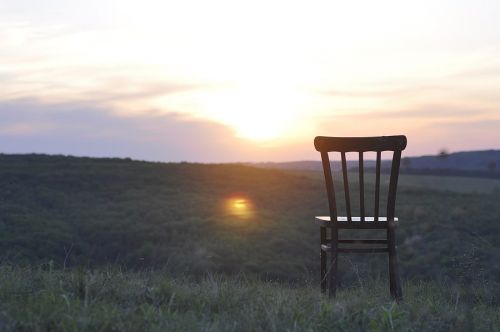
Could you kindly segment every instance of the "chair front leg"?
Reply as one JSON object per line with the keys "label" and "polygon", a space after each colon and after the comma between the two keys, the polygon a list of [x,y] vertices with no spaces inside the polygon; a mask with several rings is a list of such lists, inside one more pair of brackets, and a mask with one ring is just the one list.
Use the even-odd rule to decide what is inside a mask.
{"label": "chair front leg", "polygon": [[338,245],[338,231],[337,227],[331,227],[331,239],[330,243],[331,247],[330,266],[329,275],[329,297],[336,297],[337,279]]}

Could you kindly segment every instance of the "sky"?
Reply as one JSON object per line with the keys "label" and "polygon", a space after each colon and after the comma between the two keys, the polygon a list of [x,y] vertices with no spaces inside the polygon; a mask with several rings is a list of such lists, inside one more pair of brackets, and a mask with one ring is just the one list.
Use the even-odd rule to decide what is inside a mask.
{"label": "sky", "polygon": [[104,157],[129,157],[140,160],[213,162],[314,160],[320,157],[313,147],[314,136],[365,136],[405,134],[408,138],[407,156],[434,154],[443,149],[450,151],[500,149],[500,2],[483,0],[401,1],[271,1],[192,1],[127,1],[0,0],[0,153],[44,153]]}

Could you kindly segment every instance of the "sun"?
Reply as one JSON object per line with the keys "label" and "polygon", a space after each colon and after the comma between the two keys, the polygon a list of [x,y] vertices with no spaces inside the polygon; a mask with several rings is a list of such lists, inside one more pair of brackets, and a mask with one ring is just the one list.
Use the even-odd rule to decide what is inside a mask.
{"label": "sun", "polygon": [[302,103],[301,99],[302,95],[297,89],[293,89],[285,86],[264,84],[253,84],[240,84],[235,87],[226,89],[216,92],[212,92],[204,106],[211,117],[231,127],[235,130],[238,137],[255,141],[269,141],[280,137],[290,130],[297,119],[300,109]]}
{"label": "sun", "polygon": [[[186,54],[179,58],[179,68],[171,72],[173,76],[178,75],[187,86],[194,85],[195,89],[182,90],[155,97],[153,103],[147,104],[153,108],[165,108],[172,112],[185,113],[199,119],[208,120],[225,125],[233,129],[236,137],[269,145],[278,144],[289,140],[290,136],[296,138],[308,115],[314,108],[317,100],[316,85],[318,78],[315,61],[312,66],[309,60],[309,51],[297,44],[296,39],[291,36],[304,34],[303,27],[293,22],[297,35],[287,29],[286,34],[290,38],[284,38],[273,17],[255,24],[254,18],[262,16],[262,10],[255,8],[255,12],[251,15],[245,10],[238,19],[227,24],[221,23],[228,17],[224,15],[207,25],[207,29],[217,27],[206,39],[198,40],[201,31],[197,28],[187,35],[193,38],[190,43],[183,39],[180,49],[185,49]],[[158,52],[149,52],[155,54],[164,53],[164,45],[156,43],[159,48]],[[189,76],[185,76],[180,72],[184,65]],[[164,56],[173,56],[170,52]],[[193,62],[184,63],[188,59]],[[206,19],[203,14],[200,18]]]}

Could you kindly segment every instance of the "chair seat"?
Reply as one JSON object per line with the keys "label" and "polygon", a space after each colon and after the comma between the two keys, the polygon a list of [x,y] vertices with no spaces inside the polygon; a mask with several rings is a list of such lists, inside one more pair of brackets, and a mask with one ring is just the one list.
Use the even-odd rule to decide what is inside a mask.
{"label": "chair seat", "polygon": [[[336,225],[338,228],[351,229],[370,229],[387,228],[391,224],[397,225],[398,219],[396,216],[393,220],[388,222],[386,217],[379,217],[377,222],[374,217],[365,217],[363,222],[360,217],[351,217],[352,221],[348,221],[348,218],[345,216],[338,216]],[[315,223],[323,227],[333,227],[330,216],[315,216]]]}
{"label": "chair seat", "polygon": [[[338,253],[383,253],[388,252],[388,248],[387,247],[367,248],[345,248],[339,247],[337,250]],[[330,252],[332,251],[331,246],[330,244],[323,244],[320,249],[326,252]]]}

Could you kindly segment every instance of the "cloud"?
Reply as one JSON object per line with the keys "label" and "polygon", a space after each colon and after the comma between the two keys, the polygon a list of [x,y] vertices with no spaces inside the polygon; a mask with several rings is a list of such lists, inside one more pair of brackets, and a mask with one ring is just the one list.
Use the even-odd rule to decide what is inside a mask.
{"label": "cloud", "polygon": [[52,105],[40,103],[34,100],[19,100],[12,102],[0,102],[0,150],[4,153],[42,153],[99,156],[131,157],[136,159],[166,161],[234,161],[245,158],[243,154],[239,152],[240,146],[245,144],[234,137],[233,130],[223,125],[214,122],[194,119],[175,114],[130,116],[124,117],[116,115],[111,109],[93,108],[76,104],[62,104]]}
{"label": "cloud", "polygon": [[453,118],[466,119],[471,116],[475,116],[489,113],[489,110],[477,108],[475,109],[442,104],[430,104],[411,109],[391,111],[383,111],[363,112],[351,114],[342,114],[341,116],[353,118],[370,119],[408,119],[415,118],[422,119]]}
{"label": "cloud", "polygon": [[491,118],[487,120],[478,120],[474,119],[468,120],[442,120],[429,123],[425,132],[433,133],[428,141],[429,146],[436,146],[439,144],[441,147],[453,152],[458,151],[477,150],[496,149],[500,149],[500,134],[498,130],[500,127],[500,116],[495,118]]}
{"label": "cloud", "polygon": [[461,71],[450,75],[449,77],[453,79],[490,79],[488,78],[499,79],[500,77],[500,63],[496,63],[494,64],[485,65],[481,66],[478,66]]}
{"label": "cloud", "polygon": [[[407,95],[412,95],[416,93],[421,93],[427,91],[432,91],[441,90],[445,88],[444,86],[436,85],[421,85],[401,86],[401,83],[398,83],[399,87],[394,87],[393,83],[385,88],[358,89],[344,90],[339,89],[327,90],[323,90],[319,91],[319,93],[326,96],[335,97],[358,98],[371,98],[394,97],[399,97]],[[376,84],[380,86],[380,83]]]}
{"label": "cloud", "polygon": [[[141,100],[141,99],[158,97],[176,93],[196,90],[206,88],[206,85],[196,84],[188,84],[168,82],[139,81],[128,78],[117,78],[110,79],[102,85],[109,87],[104,89],[93,89],[82,93],[79,97],[83,98],[86,102],[97,103],[119,101]],[[121,89],[116,89],[117,85],[121,87]]]}
{"label": "cloud", "polygon": [[319,157],[313,147],[312,140],[293,142],[277,146],[265,146],[237,137],[233,129],[220,123],[179,114],[155,112],[142,112],[138,114],[125,116],[117,114],[113,109],[102,107],[92,107],[85,103],[69,103],[47,104],[34,99],[26,99],[11,101],[0,101],[0,153],[39,153],[102,157],[130,157],[134,159],[154,161],[229,162],[264,161],[282,161],[302,159],[318,159]]}
{"label": "cloud", "polygon": [[495,149],[500,149],[500,135],[497,130],[500,126],[500,114],[495,110],[461,107],[443,104],[439,104],[422,106],[417,108],[391,112],[384,111],[364,113],[344,114],[323,119],[322,123],[318,128],[318,135],[333,136],[371,136],[405,134],[408,138],[408,146],[405,153],[409,155],[417,155],[433,153],[443,148],[453,151]]}

